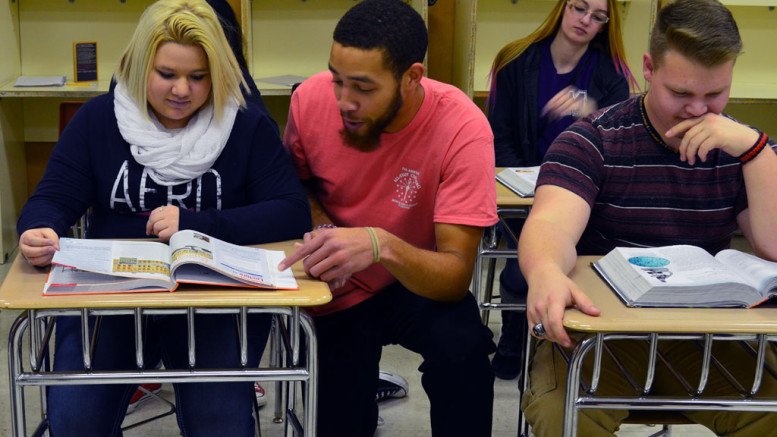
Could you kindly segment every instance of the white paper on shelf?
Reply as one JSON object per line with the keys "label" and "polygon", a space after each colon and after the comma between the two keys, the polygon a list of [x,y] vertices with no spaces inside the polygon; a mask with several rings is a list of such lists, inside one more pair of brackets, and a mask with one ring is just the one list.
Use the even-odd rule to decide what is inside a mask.
{"label": "white paper on shelf", "polygon": [[278,76],[265,77],[259,78],[255,78],[255,81],[269,83],[277,85],[292,87],[295,83],[300,83],[307,79],[307,76],[289,75],[280,75]]}
{"label": "white paper on shelf", "polygon": [[14,85],[16,87],[34,87],[57,86],[64,86],[66,81],[66,75],[60,76],[50,76],[46,77],[34,76],[20,76]]}

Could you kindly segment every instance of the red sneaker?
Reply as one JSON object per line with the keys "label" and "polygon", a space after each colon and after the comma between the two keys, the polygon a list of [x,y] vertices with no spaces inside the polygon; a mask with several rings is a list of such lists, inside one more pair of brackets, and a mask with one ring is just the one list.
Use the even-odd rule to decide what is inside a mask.
{"label": "red sneaker", "polygon": [[161,392],[162,383],[149,383],[147,384],[141,384],[138,388],[134,394],[131,399],[127,410],[127,414],[134,412],[139,406],[152,398],[154,394]]}
{"label": "red sneaker", "polygon": [[259,383],[260,382],[255,382],[254,387],[256,399],[257,406],[260,407],[264,406],[267,402],[264,389],[263,388]]}

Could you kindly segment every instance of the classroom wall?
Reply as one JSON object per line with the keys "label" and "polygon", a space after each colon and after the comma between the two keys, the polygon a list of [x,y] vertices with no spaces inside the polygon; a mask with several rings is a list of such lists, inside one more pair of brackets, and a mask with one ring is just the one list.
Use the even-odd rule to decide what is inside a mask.
{"label": "classroom wall", "polygon": [[[0,263],[5,263],[17,245],[18,239],[15,230],[16,219],[27,196],[25,185],[14,182],[26,178],[23,137],[22,128],[23,124],[22,105],[20,99],[0,98]],[[18,16],[18,2],[12,3],[5,0],[0,2],[0,60],[0,83],[10,80],[18,76],[20,71]]]}

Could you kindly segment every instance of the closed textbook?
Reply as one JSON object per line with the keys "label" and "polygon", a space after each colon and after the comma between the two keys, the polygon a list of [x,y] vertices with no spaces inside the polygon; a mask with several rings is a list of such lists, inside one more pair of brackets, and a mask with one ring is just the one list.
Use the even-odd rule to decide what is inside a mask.
{"label": "closed textbook", "polygon": [[19,76],[14,84],[15,87],[36,87],[59,86],[65,86],[66,78],[65,74],[60,76],[49,76],[45,77],[37,76]]}
{"label": "closed textbook", "polygon": [[724,250],[713,256],[701,248],[687,245],[677,245],[652,248],[616,248],[594,263],[593,267],[624,302],[627,306],[640,307],[753,307],[767,300],[777,293],[777,264],[734,249]]}
{"label": "closed textbook", "polygon": [[534,166],[532,167],[508,167],[496,174],[496,179],[508,188],[517,194],[522,197],[533,197],[536,184],[539,172],[540,166]]}
{"label": "closed textbook", "polygon": [[174,291],[180,282],[210,285],[270,289],[299,289],[290,268],[282,272],[276,268],[286,254],[282,251],[234,245],[196,231],[184,230],[173,234],[168,244],[150,241],[74,239],[64,238],[60,239],[60,250],[55,253],[49,275],[43,291],[43,295],[53,295],[163,291]]}

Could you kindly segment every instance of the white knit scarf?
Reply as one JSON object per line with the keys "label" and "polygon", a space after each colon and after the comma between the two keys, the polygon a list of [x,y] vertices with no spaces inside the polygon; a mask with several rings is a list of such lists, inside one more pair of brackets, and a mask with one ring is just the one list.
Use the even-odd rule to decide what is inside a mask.
{"label": "white knit scarf", "polygon": [[196,178],[209,170],[224,148],[229,137],[239,108],[238,103],[230,99],[225,107],[220,121],[215,120],[213,107],[210,103],[193,115],[186,126],[180,129],[167,129],[160,123],[151,110],[147,110],[151,120],[144,118],[136,102],[127,93],[121,84],[117,84],[114,93],[114,109],[120,132],[125,141],[129,142],[131,153],[136,161],[147,168],[150,176],[156,183],[167,186],[179,184]]}

